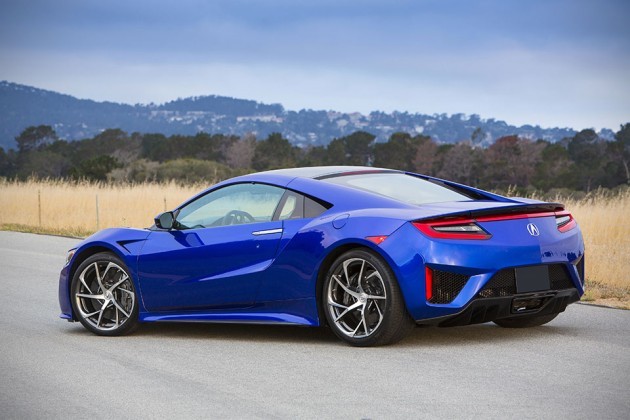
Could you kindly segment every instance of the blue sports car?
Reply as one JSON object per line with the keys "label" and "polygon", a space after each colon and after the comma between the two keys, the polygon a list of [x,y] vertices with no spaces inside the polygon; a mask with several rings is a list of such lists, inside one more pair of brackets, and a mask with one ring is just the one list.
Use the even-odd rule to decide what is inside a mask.
{"label": "blue sports car", "polygon": [[129,332],[141,322],[164,321],[190,321],[297,324],[311,326],[328,325],[339,338],[354,346],[386,345],[402,339],[416,324],[457,326],[491,321],[503,327],[534,327],[549,322],[584,293],[584,243],[578,224],[561,204],[506,197],[445,180],[403,171],[365,167],[309,167],[256,173],[227,180],[205,190],[172,211],[160,214],[149,229],[116,228],[100,231],[70,250],[60,276],[59,299],[63,319],[81,322],[86,329],[100,335],[119,335]]}

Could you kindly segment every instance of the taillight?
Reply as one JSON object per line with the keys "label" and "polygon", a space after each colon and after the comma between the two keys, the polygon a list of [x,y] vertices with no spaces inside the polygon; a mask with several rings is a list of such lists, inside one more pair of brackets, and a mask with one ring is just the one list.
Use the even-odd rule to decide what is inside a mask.
{"label": "taillight", "polygon": [[441,221],[429,221],[413,222],[413,225],[426,235],[433,238],[450,239],[474,239],[479,240],[488,239],[492,236],[471,219],[460,219],[459,220]]}
{"label": "taillight", "polygon": [[425,290],[426,300],[429,301],[432,299],[433,295],[433,272],[429,267],[425,266]]}
{"label": "taillight", "polygon": [[576,227],[577,225],[576,221],[573,219],[572,215],[568,212],[556,212],[556,221],[557,229],[561,232],[566,232]]}

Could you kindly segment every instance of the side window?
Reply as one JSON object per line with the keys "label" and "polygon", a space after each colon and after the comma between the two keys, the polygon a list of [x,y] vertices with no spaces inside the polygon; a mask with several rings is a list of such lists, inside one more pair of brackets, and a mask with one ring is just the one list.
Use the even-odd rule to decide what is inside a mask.
{"label": "side window", "polygon": [[287,191],[287,193],[282,203],[278,218],[280,220],[292,219],[296,219],[303,218],[303,209],[304,197],[300,194],[291,191]]}
{"label": "side window", "polygon": [[262,184],[235,184],[209,193],[188,204],[182,208],[177,216],[178,228],[185,229],[222,226],[229,225],[271,221],[275,210],[279,203],[285,190],[281,188]]}
{"label": "side window", "polygon": [[316,201],[305,196],[304,209],[304,217],[309,218],[313,218],[318,216],[324,212],[329,208]]}
{"label": "side window", "polygon": [[296,192],[291,191],[287,191],[280,204],[277,215],[278,220],[296,219],[305,218],[313,218],[318,216],[329,208],[310,198]]}

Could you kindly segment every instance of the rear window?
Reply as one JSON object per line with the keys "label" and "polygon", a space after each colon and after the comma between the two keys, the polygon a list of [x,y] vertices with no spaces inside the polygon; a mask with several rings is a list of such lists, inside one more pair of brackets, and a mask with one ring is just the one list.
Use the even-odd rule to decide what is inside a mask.
{"label": "rear window", "polygon": [[324,178],[323,181],[346,186],[377,194],[415,205],[454,201],[469,201],[472,197],[442,185],[413,176],[400,173],[391,172],[387,173],[373,173],[345,175]]}

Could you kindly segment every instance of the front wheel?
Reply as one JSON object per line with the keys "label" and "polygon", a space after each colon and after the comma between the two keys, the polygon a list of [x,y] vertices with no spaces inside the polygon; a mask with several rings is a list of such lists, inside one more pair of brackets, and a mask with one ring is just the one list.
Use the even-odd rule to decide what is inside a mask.
{"label": "front wheel", "polygon": [[416,324],[407,312],[394,274],[385,262],[378,256],[365,250],[353,250],[341,255],[333,264],[327,274],[322,295],[324,311],[328,322],[334,333],[345,342],[355,346],[372,346],[390,344],[398,341],[405,337]]}
{"label": "front wheel", "polygon": [[501,327],[508,328],[526,328],[540,326],[545,324],[551,321],[557,317],[558,313],[553,314],[538,316],[523,316],[511,318],[507,318],[495,320],[494,323]]}
{"label": "front wheel", "polygon": [[122,335],[129,332],[138,324],[138,301],[134,285],[124,262],[114,255],[107,253],[99,253],[88,258],[80,264],[73,277],[71,289],[71,300],[74,312],[84,327],[97,335],[113,336]]}

